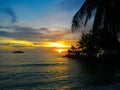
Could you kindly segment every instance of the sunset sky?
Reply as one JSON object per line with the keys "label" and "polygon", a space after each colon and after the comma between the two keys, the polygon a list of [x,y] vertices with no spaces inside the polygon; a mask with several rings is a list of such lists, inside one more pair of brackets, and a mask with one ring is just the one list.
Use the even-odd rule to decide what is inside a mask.
{"label": "sunset sky", "polygon": [[73,34],[70,29],[71,25],[72,19],[74,15],[78,10],[84,1],[85,0],[0,0],[0,52],[7,50],[13,50],[32,49],[45,47],[68,48],[76,41],[76,40],[80,38],[80,31],[78,34],[78,32]]}

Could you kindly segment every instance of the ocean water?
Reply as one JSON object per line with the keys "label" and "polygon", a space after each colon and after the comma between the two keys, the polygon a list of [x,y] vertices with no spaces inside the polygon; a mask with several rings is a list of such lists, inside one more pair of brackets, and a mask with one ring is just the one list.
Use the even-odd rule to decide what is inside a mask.
{"label": "ocean water", "polygon": [[18,53],[0,53],[0,90],[116,90],[116,89],[120,90],[120,83],[119,85],[120,78],[120,74],[119,69],[109,69],[105,67],[99,66],[95,64],[88,64],[80,62],[79,62],[76,60],[63,57],[57,54],[51,53]]}

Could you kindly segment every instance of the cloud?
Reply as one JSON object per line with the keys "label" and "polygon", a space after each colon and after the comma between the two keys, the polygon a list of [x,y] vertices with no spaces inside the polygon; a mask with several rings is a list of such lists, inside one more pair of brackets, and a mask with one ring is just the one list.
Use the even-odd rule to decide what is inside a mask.
{"label": "cloud", "polygon": [[15,23],[17,19],[17,18],[13,10],[9,8],[5,8],[7,9],[2,9],[1,11],[7,14],[12,17],[11,20],[12,23]]}
{"label": "cloud", "polygon": [[6,27],[1,27],[0,30],[0,36],[4,37],[17,39],[20,40],[25,40],[33,42],[38,42],[51,41],[66,40],[72,40],[77,38],[77,40],[79,35],[72,34],[72,33],[69,29],[65,28],[59,28],[61,27],[57,28],[39,28],[39,29],[28,27],[18,26],[14,26],[16,27],[10,27],[10,28],[8,27],[4,28]]}
{"label": "cloud", "polygon": [[14,12],[11,8],[0,8],[0,26],[10,26],[14,24],[15,22],[16,24],[17,18]]}
{"label": "cloud", "polygon": [[47,46],[46,47],[50,46],[49,45],[49,43],[60,42],[65,43],[65,45],[70,45],[71,41],[73,42],[73,40],[79,38],[79,34],[72,34],[70,30],[66,28],[61,27],[57,28],[45,28],[47,27],[39,28],[38,29],[29,27],[21,26],[6,27],[0,26],[0,48],[1,46],[0,50],[5,50],[26,49],[33,49],[43,47]]}

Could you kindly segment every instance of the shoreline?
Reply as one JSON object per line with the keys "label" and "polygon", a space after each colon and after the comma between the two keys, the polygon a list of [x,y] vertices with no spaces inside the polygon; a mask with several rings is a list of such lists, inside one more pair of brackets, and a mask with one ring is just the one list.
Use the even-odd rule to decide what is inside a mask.
{"label": "shoreline", "polygon": [[120,56],[117,57],[113,56],[103,56],[99,57],[95,56],[90,56],[80,55],[76,56],[78,55],[69,55],[67,54],[62,57],[64,57],[71,58],[81,62],[86,62],[91,63],[89,62],[93,63],[91,62],[102,63],[104,64],[105,63],[109,63],[116,64],[114,63],[119,64],[120,64]]}

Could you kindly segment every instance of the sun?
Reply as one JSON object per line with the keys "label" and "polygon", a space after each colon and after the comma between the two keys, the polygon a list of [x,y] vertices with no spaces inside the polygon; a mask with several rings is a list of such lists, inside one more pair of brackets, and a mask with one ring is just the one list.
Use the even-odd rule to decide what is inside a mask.
{"label": "sun", "polygon": [[58,51],[56,52],[61,53],[67,51],[67,49],[57,49],[54,51]]}
{"label": "sun", "polygon": [[56,50],[60,53],[63,51],[59,49],[60,50]]}

